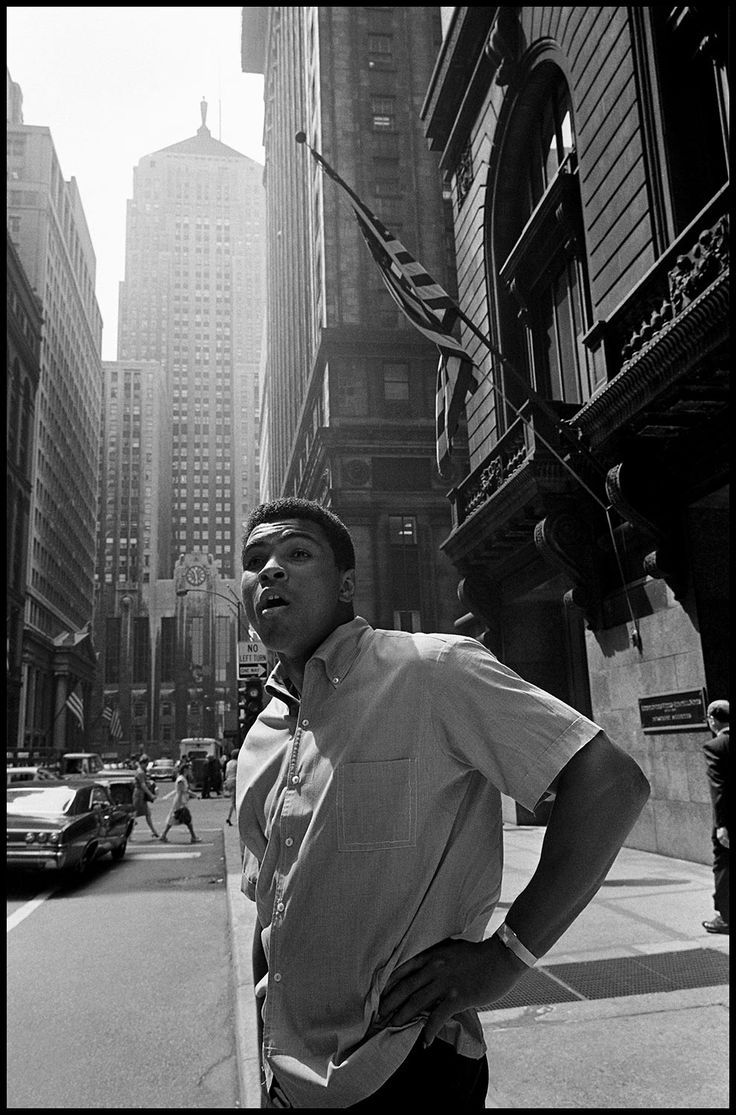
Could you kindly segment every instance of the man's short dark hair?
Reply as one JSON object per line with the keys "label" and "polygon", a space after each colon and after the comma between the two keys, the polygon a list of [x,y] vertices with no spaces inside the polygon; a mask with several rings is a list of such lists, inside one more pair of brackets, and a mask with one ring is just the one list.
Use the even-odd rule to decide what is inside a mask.
{"label": "man's short dark hair", "polygon": [[242,554],[244,568],[245,564],[245,547],[252,531],[259,525],[284,519],[300,519],[312,521],[321,527],[331,547],[338,568],[341,572],[355,568],[355,552],[349,531],[336,514],[315,501],[297,497],[285,497],[262,503],[255,507],[249,514],[244,526]]}

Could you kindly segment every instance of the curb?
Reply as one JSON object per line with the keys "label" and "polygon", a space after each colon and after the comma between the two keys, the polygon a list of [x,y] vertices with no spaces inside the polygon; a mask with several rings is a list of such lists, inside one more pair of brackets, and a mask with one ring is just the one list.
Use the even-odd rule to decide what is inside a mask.
{"label": "curb", "polygon": [[233,966],[234,1020],[239,1099],[239,1108],[261,1109],[260,1062],[251,955],[255,918],[255,904],[245,897],[241,890],[241,859],[237,826],[224,827],[223,836],[225,859],[227,907]]}

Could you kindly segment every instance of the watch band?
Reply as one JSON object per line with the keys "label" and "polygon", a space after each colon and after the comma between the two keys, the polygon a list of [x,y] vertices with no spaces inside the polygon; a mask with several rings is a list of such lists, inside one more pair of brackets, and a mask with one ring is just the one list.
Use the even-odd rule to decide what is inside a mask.
{"label": "watch band", "polygon": [[523,963],[529,967],[533,967],[537,962],[538,958],[529,950],[522,943],[511,928],[505,922],[496,930],[496,934],[504,945],[518,957]]}

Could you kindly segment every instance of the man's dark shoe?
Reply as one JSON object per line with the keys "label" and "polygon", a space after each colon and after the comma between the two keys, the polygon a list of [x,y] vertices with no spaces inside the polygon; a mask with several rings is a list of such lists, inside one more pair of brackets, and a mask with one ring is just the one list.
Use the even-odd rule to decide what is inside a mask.
{"label": "man's dark shoe", "polygon": [[719,913],[712,920],[702,922],[703,927],[710,933],[715,933],[730,934],[730,927],[728,921],[727,923]]}

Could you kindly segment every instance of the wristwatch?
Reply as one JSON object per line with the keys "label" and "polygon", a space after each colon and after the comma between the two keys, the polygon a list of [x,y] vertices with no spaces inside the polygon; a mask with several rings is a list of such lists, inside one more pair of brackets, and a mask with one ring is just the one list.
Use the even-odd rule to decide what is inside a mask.
{"label": "wristwatch", "polygon": [[537,962],[538,958],[525,947],[510,927],[505,922],[496,930],[496,935],[504,945],[511,951],[528,967],[533,967]]}

